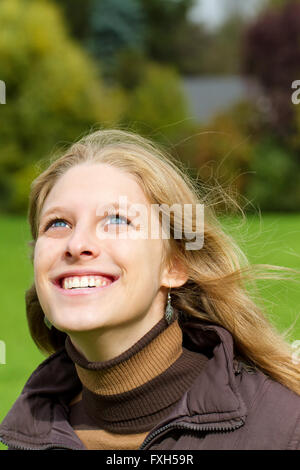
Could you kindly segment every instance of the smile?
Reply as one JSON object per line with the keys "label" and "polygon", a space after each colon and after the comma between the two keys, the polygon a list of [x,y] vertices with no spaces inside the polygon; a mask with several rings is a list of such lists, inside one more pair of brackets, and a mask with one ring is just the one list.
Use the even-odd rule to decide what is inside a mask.
{"label": "smile", "polygon": [[70,276],[72,277],[67,277],[63,279],[61,284],[63,289],[74,289],[90,287],[89,288],[99,287],[103,287],[111,284],[112,280],[109,279],[101,276]]}
{"label": "smile", "polygon": [[71,295],[96,293],[97,292],[112,285],[119,277],[109,276],[105,276],[93,274],[86,274],[82,275],[70,275],[62,276],[55,280],[54,284],[56,288],[58,288],[62,294]]}

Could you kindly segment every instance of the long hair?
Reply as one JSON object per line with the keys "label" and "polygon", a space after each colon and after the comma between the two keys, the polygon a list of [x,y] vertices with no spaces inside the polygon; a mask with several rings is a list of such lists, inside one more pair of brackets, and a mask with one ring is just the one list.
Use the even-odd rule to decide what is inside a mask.
{"label": "long hair", "polygon": [[[184,317],[196,317],[204,322],[208,322],[223,326],[232,334],[237,354],[253,367],[258,368],[271,377],[300,395],[300,367],[292,361],[292,348],[283,334],[276,330],[250,293],[247,282],[251,284],[258,279],[282,279],[278,274],[289,268],[266,265],[250,265],[245,255],[233,239],[223,230],[214,208],[212,192],[203,191],[203,187],[190,177],[183,164],[149,140],[136,134],[122,130],[97,130],[73,144],[59,157],[54,159],[48,168],[39,175],[32,183],[28,216],[31,229],[33,251],[38,232],[40,213],[47,196],[59,178],[69,169],[76,165],[87,163],[105,163],[124,170],[136,178],[151,204],[174,206],[174,211],[170,217],[170,238],[163,240],[166,261],[172,266],[172,260],[179,260],[188,272],[188,280],[183,286],[172,289],[172,304],[178,313]],[[44,316],[34,285],[26,292],[26,308],[29,327],[32,337],[38,347],[43,353],[50,354],[64,345],[66,334],[52,327],[51,331],[44,325]],[[204,208],[204,242],[201,249],[187,250],[186,243],[191,240],[184,235],[180,238],[174,237],[177,222],[183,217],[180,209],[186,204],[194,208],[201,203]],[[196,211],[192,210],[191,219],[193,231],[197,230]]]}

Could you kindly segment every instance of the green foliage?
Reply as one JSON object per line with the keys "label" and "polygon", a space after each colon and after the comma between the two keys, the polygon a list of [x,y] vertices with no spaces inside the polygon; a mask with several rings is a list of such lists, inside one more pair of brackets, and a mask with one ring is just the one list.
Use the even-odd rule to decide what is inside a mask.
{"label": "green foliage", "polygon": [[272,8],[277,9],[275,8],[280,9],[284,7],[289,3],[295,3],[295,1],[300,1],[298,0],[267,0],[266,5],[266,6],[268,9]]}
{"label": "green foliage", "polygon": [[[118,62],[114,73],[119,84],[112,87],[104,83],[99,72],[99,66],[68,34],[60,10],[47,0],[3,0],[0,5],[0,53],[2,62],[1,79],[5,81],[7,86],[7,104],[1,107],[0,148],[0,210],[21,213],[26,211],[30,183],[37,173],[36,162],[47,157],[60,147],[65,146],[93,128],[120,126],[134,128],[145,133],[152,133],[152,137],[159,139],[164,138],[171,139],[178,138],[186,127],[185,120],[187,116],[184,94],[182,90],[179,77],[175,71],[149,62],[138,48],[126,48],[116,55]],[[126,16],[127,26],[132,15]]]}
{"label": "green foliage", "polygon": [[214,75],[234,75],[240,73],[241,54],[242,54],[241,48],[243,35],[246,23],[246,22],[241,16],[232,14],[215,32],[208,33],[207,46],[202,52],[202,73]]}
{"label": "green foliage", "polygon": [[299,164],[293,154],[279,144],[274,137],[265,136],[261,141],[257,142],[254,147],[253,158],[250,164],[250,169],[254,174],[249,182],[246,192],[246,196],[253,201],[256,206],[258,202],[261,210],[299,210],[300,206],[300,181]]}
{"label": "green foliage", "polygon": [[126,104],[124,96],[120,89],[107,89],[102,82],[99,72],[92,61],[75,42],[68,37],[64,24],[57,8],[47,1],[3,0],[0,4],[0,39],[1,79],[6,82],[7,92],[7,104],[1,107],[0,147],[1,162],[0,195],[6,199],[5,206],[13,211],[25,210],[27,182],[21,183],[22,179],[27,180],[32,171],[32,164],[51,152],[57,143],[73,141],[92,126],[118,122]]}
{"label": "green foliage", "polygon": [[73,37],[80,41],[84,41],[88,35],[90,30],[90,24],[89,19],[91,11],[92,0],[52,0],[57,6],[61,11],[65,18],[69,31]]}
{"label": "green foliage", "polygon": [[291,99],[293,81],[299,77],[300,71],[300,2],[296,1],[286,2],[282,8],[272,8],[264,12],[246,31],[244,42],[244,56],[243,65],[244,73],[255,78],[262,89],[269,103],[268,119],[273,131],[289,144],[289,135],[294,132],[294,106]]}
{"label": "green foliage", "polygon": [[[144,53],[144,58],[159,63],[173,66],[180,71],[186,71],[188,67],[184,68],[186,55],[193,56],[188,65],[195,67],[199,57],[193,53],[195,48],[203,50],[203,41],[195,41],[195,25],[187,19],[188,12],[194,4],[195,0],[88,0],[55,0],[63,9],[67,21],[73,36],[81,41],[83,45],[89,49],[100,63],[108,80],[114,80],[115,67],[118,67],[118,58],[124,51],[131,50]],[[188,48],[192,44],[192,54]]]}
{"label": "green foliage", "polygon": [[142,10],[137,0],[100,0],[93,0],[91,4],[89,19],[89,32],[86,41],[87,46],[91,51],[95,57],[99,59],[104,68],[106,76],[110,79],[114,72],[117,56],[123,49],[143,50],[144,36],[144,20]]}
{"label": "green foliage", "polygon": [[127,50],[142,51],[146,59],[162,64],[174,67],[181,74],[187,75],[204,74],[234,74],[239,72],[239,58],[242,35],[246,20],[242,14],[243,8],[236,9],[229,7],[230,14],[223,25],[213,31],[208,31],[203,24],[192,22],[187,15],[197,0],[57,0],[53,0],[61,7],[73,37],[80,41],[83,46],[88,48],[101,64],[107,80],[115,80],[115,67],[118,67],[118,56]]}
{"label": "green foliage", "polygon": [[222,24],[216,29],[210,31],[206,30],[204,25],[200,23],[192,23],[188,21],[182,22],[177,28],[177,34],[173,41],[176,53],[172,59],[172,63],[182,75],[231,75],[238,74],[240,70],[242,38],[246,22],[241,16],[236,15],[232,15]]}
{"label": "green foliage", "polygon": [[[259,208],[265,211],[300,211],[300,183],[299,160],[298,153],[293,151],[265,127],[260,114],[252,104],[245,102],[241,102],[225,112],[217,116],[205,125],[199,126],[189,130],[190,135],[177,146],[177,151],[183,161],[189,161],[196,170],[198,178],[209,185],[220,184],[249,211]],[[224,208],[220,204],[220,209]]]}
{"label": "green foliage", "polygon": [[216,178],[218,183],[238,194],[243,194],[247,182],[250,162],[253,156],[253,139],[250,131],[255,128],[257,124],[257,116],[251,105],[246,102],[241,102],[233,107],[229,110],[218,115],[205,125],[195,127],[189,138],[181,143],[177,148],[179,155],[186,161],[190,161],[193,167],[198,169],[198,177],[204,182],[209,182],[211,185]]}
{"label": "green foliage", "polygon": [[255,175],[249,183],[246,194],[251,198],[260,203],[261,209],[298,210],[300,206],[300,162],[299,157],[300,141],[299,137],[300,121],[300,107],[292,103],[292,82],[299,78],[300,69],[299,65],[300,51],[300,1],[274,1],[267,2],[268,7],[247,29],[244,40],[244,71],[247,75],[254,76],[263,91],[265,100],[269,105],[264,112],[266,125],[263,131],[264,135],[255,139],[254,156],[250,166]]}
{"label": "green foliage", "polygon": [[145,71],[147,64],[147,60],[143,53],[135,49],[123,49],[118,55],[115,70],[115,79],[124,89],[128,90],[132,90],[138,86],[142,81],[144,77]]}
{"label": "green foliage", "polygon": [[139,0],[144,12],[147,27],[146,32],[146,46],[147,56],[152,60],[161,63],[176,66],[178,62],[178,51],[177,47],[178,43],[178,39],[182,26],[188,22],[187,17],[187,13],[194,4],[196,0]]}
{"label": "green foliage", "polygon": [[[289,133],[286,139],[286,143],[287,147],[297,154],[298,158],[298,164],[300,168],[300,158],[299,154],[300,148],[300,104],[294,104],[293,107],[293,127],[292,132]],[[300,72],[299,70],[299,74],[297,78],[300,77]]]}
{"label": "green foliage", "polygon": [[[197,125],[189,116],[178,72],[189,73],[231,73],[238,70],[239,45],[237,39],[242,37],[244,25],[242,19],[233,15],[215,33],[209,33],[200,25],[194,25],[187,20],[187,12],[193,4],[192,0],[168,0],[164,2],[157,0],[102,0],[98,2],[91,0],[63,0],[54,4],[47,0],[1,0],[0,5],[0,37],[1,79],[6,82],[7,104],[0,107],[0,211],[26,212],[29,186],[37,171],[36,162],[52,153],[56,146],[68,144],[93,128],[118,126],[127,127],[166,144],[171,152],[190,166],[205,181],[215,177],[223,184],[232,184],[239,194],[245,195],[263,209],[295,210],[300,208],[299,156],[300,106],[293,106],[293,130],[284,141],[269,137],[270,131],[252,104],[242,103],[221,114],[204,126]],[[258,40],[252,54],[257,54],[272,80],[273,68],[265,66],[268,57],[261,53],[261,45]],[[70,37],[68,30],[81,41],[81,46]],[[93,54],[84,51],[88,40]],[[284,86],[285,93],[291,94],[290,86]],[[284,48],[292,62],[294,55]],[[275,61],[281,67],[279,57]]]}
{"label": "green foliage", "polygon": [[125,122],[129,123],[131,128],[144,134],[149,134],[154,138],[160,139],[161,134],[168,138],[174,138],[178,132],[178,127],[181,131],[186,125],[187,111],[185,103],[185,99],[178,74],[173,70],[169,68],[150,63],[145,68],[145,73],[143,79],[140,83],[132,92],[130,96],[127,111],[125,115]]}

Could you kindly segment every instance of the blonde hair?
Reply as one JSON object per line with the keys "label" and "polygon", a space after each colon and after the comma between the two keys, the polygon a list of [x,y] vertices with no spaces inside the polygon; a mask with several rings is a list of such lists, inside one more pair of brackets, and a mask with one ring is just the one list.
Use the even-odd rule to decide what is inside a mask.
{"label": "blonde hair", "polygon": [[[184,235],[179,239],[174,239],[175,222],[181,218],[181,213],[170,217],[171,238],[164,241],[166,249],[166,260],[171,265],[176,258],[188,272],[188,280],[183,286],[172,289],[172,304],[182,318],[190,316],[224,327],[232,334],[237,354],[245,360],[250,366],[255,367],[300,395],[300,375],[299,366],[292,361],[292,348],[283,335],[277,331],[251,297],[246,287],[248,281],[254,281],[259,278],[280,278],[276,273],[284,268],[267,265],[250,265],[246,257],[233,239],[224,232],[213,208],[211,193],[204,193],[203,188],[187,174],[182,164],[149,140],[128,131],[113,129],[115,130],[100,130],[84,137],[74,144],[33,181],[31,190],[29,208],[29,220],[33,241],[33,248],[38,235],[40,213],[47,196],[59,178],[71,167],[85,163],[105,163],[128,172],[136,178],[151,203],[165,204],[169,207],[175,203],[184,204],[204,204],[204,244],[200,250],[185,250],[187,240]],[[40,350],[49,354],[63,346],[66,335],[54,328],[48,330],[44,323],[44,315],[39,303],[34,284],[26,293],[27,316],[31,335]],[[192,221],[193,231],[197,227],[193,210]]]}

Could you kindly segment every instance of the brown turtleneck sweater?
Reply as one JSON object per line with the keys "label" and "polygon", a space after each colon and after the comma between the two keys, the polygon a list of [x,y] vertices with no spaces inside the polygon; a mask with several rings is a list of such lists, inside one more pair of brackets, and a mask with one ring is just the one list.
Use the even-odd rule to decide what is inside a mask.
{"label": "brown turtleneck sweater", "polygon": [[114,359],[101,362],[90,362],[78,352],[67,337],[65,346],[68,354],[75,364],[78,376],[82,384],[82,393],[71,402],[69,420],[75,432],[89,450],[133,450],[138,449],[151,429],[170,413],[175,405],[202,370],[208,358],[202,354],[190,351],[182,346],[182,331],[176,318],[169,326],[164,317],[154,327],[129,349]]}

